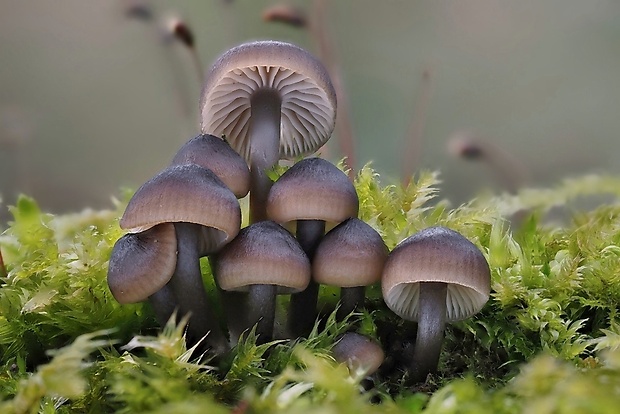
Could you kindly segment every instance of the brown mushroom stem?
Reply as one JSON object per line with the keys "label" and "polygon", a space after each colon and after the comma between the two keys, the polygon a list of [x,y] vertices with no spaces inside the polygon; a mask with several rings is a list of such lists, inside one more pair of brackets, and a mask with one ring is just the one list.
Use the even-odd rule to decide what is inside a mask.
{"label": "brown mushroom stem", "polygon": [[250,190],[250,222],[255,223],[267,219],[266,210],[266,201],[272,183],[268,175],[268,170],[274,167],[279,159],[280,126],[281,118],[281,98],[277,92],[268,89],[256,91],[252,96],[251,101],[250,138],[251,147],[250,164],[251,179]]}
{"label": "brown mushroom stem", "polygon": [[412,380],[415,382],[424,382],[428,374],[436,371],[440,355],[444,334],[446,319],[446,308],[447,284],[440,282],[421,282],[419,296],[418,320],[417,337],[411,364]]}
{"label": "brown mushroom stem", "polygon": [[248,321],[250,326],[256,325],[255,332],[258,338],[256,343],[264,343],[270,341],[273,335],[273,331],[275,315],[275,309],[277,289],[277,285],[261,284],[249,285],[248,298]]}
{"label": "brown mushroom stem", "polygon": [[[319,284],[311,280],[308,286],[304,291],[291,295],[289,310],[289,330],[295,337],[302,336],[307,336],[311,331],[314,325],[316,319]],[[317,247],[325,232],[325,222],[321,220],[297,220],[296,239],[311,262]]]}
{"label": "brown mushroom stem", "polygon": [[340,306],[337,311],[336,316],[337,320],[341,321],[348,315],[357,309],[362,307],[364,302],[365,296],[365,286],[358,286],[356,287],[342,287],[340,293]]}
{"label": "brown mushroom stem", "polygon": [[208,334],[205,342],[217,352],[223,352],[227,347],[227,342],[218,324],[217,319],[209,305],[207,295],[203,284],[200,266],[201,242],[202,231],[200,225],[189,223],[175,223],[175,229],[177,237],[177,263],[175,271],[169,283],[171,289],[179,308],[179,318],[191,313],[188,325],[188,333],[189,341],[195,343]]}
{"label": "brown mushroom stem", "polygon": [[169,285],[166,285],[149,297],[148,300],[152,307],[157,321],[162,327],[166,325],[178,305],[172,290]]}

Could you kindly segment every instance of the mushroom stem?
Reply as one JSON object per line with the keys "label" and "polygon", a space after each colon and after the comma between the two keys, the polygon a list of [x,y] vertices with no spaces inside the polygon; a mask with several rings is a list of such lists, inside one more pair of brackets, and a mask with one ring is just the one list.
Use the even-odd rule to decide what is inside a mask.
{"label": "mushroom stem", "polygon": [[281,112],[281,98],[276,91],[266,89],[255,92],[251,99],[251,114],[249,132],[251,149],[250,150],[250,170],[251,174],[250,195],[250,222],[255,223],[267,219],[266,210],[266,201],[272,183],[268,175],[268,170],[275,166],[279,159],[279,152]]}
{"label": "mushroom stem", "polygon": [[[311,280],[307,288],[303,291],[299,293],[291,295],[289,310],[289,328],[291,332],[295,337],[308,335],[311,331],[314,325],[316,318],[319,284]],[[298,242],[310,260],[312,261],[317,247],[325,231],[325,222],[321,220],[297,220],[297,226],[296,237]]]}
{"label": "mushroom stem", "polygon": [[149,297],[148,300],[152,307],[157,321],[162,327],[166,325],[178,305],[172,290],[169,285],[166,285]]}
{"label": "mushroom stem", "polygon": [[206,341],[216,352],[224,351],[227,347],[225,337],[218,324],[215,315],[208,305],[208,298],[203,283],[200,267],[201,239],[202,234],[200,225],[189,223],[175,223],[175,229],[177,237],[177,263],[175,271],[169,283],[171,289],[179,308],[179,318],[191,313],[188,325],[188,333],[189,341],[195,343],[208,334]]}
{"label": "mushroom stem", "polygon": [[250,327],[256,325],[256,334],[258,338],[257,342],[262,344],[272,339],[275,315],[275,308],[277,289],[277,285],[261,284],[249,285],[248,299],[249,323]]}
{"label": "mushroom stem", "polygon": [[447,284],[442,282],[420,282],[417,337],[411,366],[412,378],[414,382],[424,382],[428,374],[436,371],[438,364],[443,339],[446,320],[446,308]]}
{"label": "mushroom stem", "polygon": [[340,306],[337,311],[336,316],[337,320],[342,321],[345,317],[358,308],[362,307],[365,297],[365,286],[358,286],[356,287],[342,287],[340,293]]}

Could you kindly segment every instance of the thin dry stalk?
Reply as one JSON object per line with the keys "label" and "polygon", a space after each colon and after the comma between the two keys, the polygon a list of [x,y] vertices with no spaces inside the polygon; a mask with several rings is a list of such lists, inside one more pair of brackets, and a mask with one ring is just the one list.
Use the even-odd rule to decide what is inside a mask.
{"label": "thin dry stalk", "polygon": [[8,275],[4,262],[1,249],[0,250],[0,277],[4,278],[5,277]]}
{"label": "thin dry stalk", "polygon": [[427,114],[432,94],[433,80],[433,70],[428,66],[422,73],[420,88],[416,100],[411,120],[405,140],[404,147],[404,154],[402,158],[401,173],[401,178],[402,184],[406,187],[409,183],[419,162],[426,123],[428,116]]}
{"label": "thin dry stalk", "polygon": [[326,12],[326,4],[324,0],[314,0],[313,5],[313,18],[310,22],[309,31],[311,36],[317,47],[319,56],[326,66],[331,75],[332,82],[338,99],[338,120],[336,124],[336,132],[338,136],[341,151],[345,159],[346,168],[351,179],[355,176],[356,168],[355,143],[353,128],[350,113],[350,106],[342,79],[340,62],[337,58],[338,54],[335,46],[329,35],[329,31],[325,22]]}

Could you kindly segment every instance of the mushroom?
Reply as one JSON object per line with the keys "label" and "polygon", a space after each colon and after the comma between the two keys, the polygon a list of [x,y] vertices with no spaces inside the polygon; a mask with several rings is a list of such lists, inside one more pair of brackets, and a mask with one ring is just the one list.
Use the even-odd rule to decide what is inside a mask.
{"label": "mushroom", "polygon": [[[296,163],[278,179],[269,192],[267,203],[267,216],[279,224],[296,223],[296,238],[309,258],[313,260],[316,249],[325,232],[327,222],[333,225],[352,217],[358,217],[359,200],[354,187],[345,173],[329,162],[320,158],[309,158]],[[292,295],[289,313],[289,326],[294,336],[307,335],[315,323],[318,292],[318,284],[312,281],[303,293]]]}
{"label": "mushroom", "polygon": [[265,342],[272,338],[275,314],[275,302],[276,294],[298,292],[306,288],[310,280],[311,272],[309,260],[295,239],[286,229],[271,221],[262,221],[251,225],[241,230],[236,238],[219,252],[214,259],[214,273],[220,287],[226,291],[248,291],[248,308],[247,327],[257,325],[256,330],[260,342]]}
{"label": "mushroom", "polygon": [[171,165],[196,164],[211,171],[239,198],[246,196],[249,190],[250,178],[249,170],[245,162],[230,146],[227,142],[212,135],[206,134],[201,134],[191,139],[179,149],[172,161]]}
{"label": "mushroom", "polygon": [[429,373],[436,371],[443,339],[445,323],[466,319],[478,312],[488,300],[490,293],[490,271],[488,263],[480,250],[472,243],[456,231],[438,226],[425,229],[404,240],[394,248],[386,261],[382,277],[382,291],[384,300],[389,308],[402,318],[418,322],[417,337],[411,364],[412,379],[417,382],[424,381]]}
{"label": "mushroom", "polygon": [[353,332],[347,332],[339,339],[332,349],[333,356],[337,362],[346,364],[349,369],[352,373],[363,373],[364,376],[369,376],[375,373],[383,363],[385,359],[385,354],[380,345],[375,341],[363,335]]}
{"label": "mushroom", "polygon": [[291,44],[277,41],[255,41],[232,48],[221,56],[214,64],[206,78],[201,97],[201,132],[225,137],[234,149],[249,163],[251,174],[250,199],[250,218],[252,223],[266,219],[265,203],[271,183],[267,173],[282,157],[291,159],[313,153],[328,140],[335,126],[336,104],[336,95],[326,70],[320,62],[305,50]]}
{"label": "mushroom", "polygon": [[143,232],[126,234],[117,240],[113,247],[109,263],[107,278],[109,289],[116,300],[122,304],[139,302],[149,300],[153,308],[159,323],[164,325],[173,313],[176,302],[171,298],[170,289],[167,285],[174,272],[176,265],[176,252],[177,246],[174,225],[169,223],[163,223]]}
{"label": "mushroom", "polygon": [[[190,140],[179,149],[172,161],[172,165],[195,164],[213,171],[231,190],[238,199],[247,195],[250,184],[250,172],[244,159],[229,146],[228,142],[210,134],[202,134]],[[245,329],[244,316],[247,312],[245,301],[245,295],[238,292],[227,292],[218,287],[226,318],[230,336],[237,337]]]}
{"label": "mushroom", "polygon": [[141,186],[131,199],[120,221],[121,228],[125,229],[130,233],[139,233],[161,223],[174,223],[177,242],[177,258],[175,271],[170,281],[170,287],[178,303],[181,317],[191,312],[188,328],[191,340],[198,340],[210,331],[208,341],[220,350],[225,346],[225,339],[209,306],[201,275],[199,259],[203,255],[216,252],[239,232],[241,217],[239,204],[234,195],[212,171],[193,164],[169,167]]}
{"label": "mushroom", "polygon": [[312,262],[312,269],[313,281],[317,283],[341,287],[340,306],[337,312],[337,318],[341,320],[363,304],[365,287],[380,281],[385,261],[388,255],[388,249],[380,235],[369,225],[356,218],[350,218],[341,223],[326,234],[319,244]]}

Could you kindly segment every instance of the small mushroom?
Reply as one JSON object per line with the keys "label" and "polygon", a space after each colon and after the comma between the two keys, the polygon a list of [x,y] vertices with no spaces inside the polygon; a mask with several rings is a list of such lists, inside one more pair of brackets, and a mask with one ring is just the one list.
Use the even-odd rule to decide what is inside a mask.
{"label": "small mushroom", "polygon": [[388,249],[380,235],[370,225],[356,218],[350,218],[341,223],[326,234],[319,244],[312,262],[313,281],[322,284],[341,287],[340,306],[337,313],[337,318],[341,320],[363,304],[364,299],[365,287],[380,281],[385,261],[388,255]]}
{"label": "small mushroom", "polygon": [[[326,160],[319,158],[308,158],[296,163],[278,179],[269,192],[267,203],[267,214],[270,219],[282,224],[296,223],[296,238],[308,256],[312,261],[316,249],[325,232],[327,221],[332,226],[352,217],[358,217],[359,200],[354,187],[344,172]],[[292,295],[289,313],[289,327],[294,336],[308,335],[315,323],[318,292],[318,284],[312,281],[306,290],[299,294]]]}
{"label": "small mushroom", "polygon": [[488,300],[490,293],[490,272],[488,263],[480,250],[472,243],[456,231],[438,226],[425,229],[402,241],[389,255],[385,265],[382,277],[382,287],[383,297],[388,307],[402,318],[418,322],[417,337],[411,364],[412,379],[417,382],[424,381],[429,373],[436,371],[443,339],[445,323],[466,319],[478,312]]}
{"label": "small mushroom", "polygon": [[332,349],[333,356],[337,362],[346,364],[349,369],[352,373],[361,373],[365,376],[373,375],[383,363],[385,359],[385,354],[380,345],[375,341],[363,335],[353,332],[347,332],[337,342]]}
{"label": "small mushroom", "polygon": [[121,227],[132,233],[139,233],[161,223],[174,223],[177,242],[177,258],[175,271],[170,281],[170,287],[178,303],[181,317],[191,312],[188,328],[191,340],[198,340],[210,331],[208,342],[219,349],[225,348],[225,339],[208,304],[207,296],[203,284],[199,261],[200,256],[216,252],[239,232],[241,216],[239,204],[235,196],[212,171],[193,164],[188,164],[169,167],[141,186],[130,201],[120,221]]}
{"label": "small mushroom", "polygon": [[211,171],[239,198],[246,196],[249,190],[250,178],[250,174],[247,165],[241,156],[233,150],[227,142],[212,135],[207,134],[203,134],[195,137],[190,140],[179,149],[172,161],[171,165],[196,164]]}
{"label": "small mushroom", "polygon": [[256,332],[261,342],[266,342],[272,337],[275,313],[275,299],[277,293],[291,293],[301,291],[307,287],[311,276],[310,261],[295,239],[286,229],[271,221],[263,221],[251,225],[241,230],[236,238],[218,253],[214,259],[214,273],[220,287],[226,291],[248,291],[248,303],[247,328],[257,325]]}
{"label": "small mushroom", "polygon": [[139,302],[149,300],[160,324],[164,325],[173,313],[176,302],[170,298],[168,283],[174,272],[176,265],[176,256],[177,246],[174,225],[170,223],[164,223],[140,233],[129,233],[121,237],[113,247],[109,263],[107,278],[109,289],[116,300],[122,304]]}
{"label": "small mushroom", "polygon": [[267,173],[282,157],[291,159],[313,153],[328,140],[335,126],[336,95],[326,70],[320,62],[305,50],[291,44],[277,41],[255,41],[232,48],[217,60],[208,74],[202,91],[201,102],[201,132],[226,137],[231,146],[249,162],[252,179],[250,189],[250,218],[252,223],[266,219],[265,203],[271,183]]}

